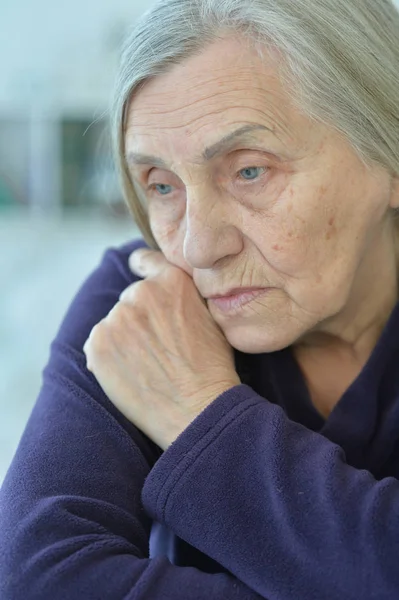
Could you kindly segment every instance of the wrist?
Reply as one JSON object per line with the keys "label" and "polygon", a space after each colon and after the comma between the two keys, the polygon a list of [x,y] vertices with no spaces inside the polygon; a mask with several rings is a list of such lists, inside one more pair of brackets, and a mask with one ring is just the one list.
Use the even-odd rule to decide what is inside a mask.
{"label": "wrist", "polygon": [[237,375],[230,380],[211,385],[196,392],[195,396],[190,396],[189,402],[190,406],[189,411],[187,412],[179,418],[179,423],[169,428],[168,432],[165,432],[162,441],[158,445],[165,451],[194,420],[211,404],[222,394],[236,386],[242,383]]}

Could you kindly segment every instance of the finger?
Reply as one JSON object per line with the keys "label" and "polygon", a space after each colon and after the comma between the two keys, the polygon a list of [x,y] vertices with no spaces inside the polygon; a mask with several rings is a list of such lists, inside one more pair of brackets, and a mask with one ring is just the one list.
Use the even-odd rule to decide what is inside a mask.
{"label": "finger", "polygon": [[86,361],[86,369],[92,372],[91,366],[89,363],[89,358],[88,354],[89,348],[89,338],[88,338],[85,343],[83,347],[83,351],[85,355]]}
{"label": "finger", "polygon": [[131,254],[128,261],[129,266],[134,273],[143,277],[152,277],[157,275],[162,272],[169,263],[161,252],[153,250],[139,248]]}
{"label": "finger", "polygon": [[144,282],[140,281],[129,285],[129,286],[122,291],[119,297],[119,302],[125,302],[130,303],[133,301],[134,297],[137,292],[137,286],[138,286]]}

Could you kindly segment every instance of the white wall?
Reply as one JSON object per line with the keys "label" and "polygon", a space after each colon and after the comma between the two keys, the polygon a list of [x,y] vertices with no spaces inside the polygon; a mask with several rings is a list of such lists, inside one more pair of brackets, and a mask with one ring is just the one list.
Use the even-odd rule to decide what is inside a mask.
{"label": "white wall", "polygon": [[61,159],[60,122],[62,118],[74,117],[94,120],[101,117],[108,108],[119,57],[120,43],[127,30],[131,28],[138,16],[150,7],[154,0],[69,0],[65,1],[43,0],[0,0],[0,178],[7,181],[14,191],[14,195],[30,205],[33,211],[57,211],[61,204]]}
{"label": "white wall", "polygon": [[[115,41],[121,36],[123,29],[129,27],[140,13],[152,5],[154,0],[70,0],[63,2],[51,0],[0,0],[0,113],[23,112],[34,103],[49,109],[54,104],[64,112],[88,112],[90,117],[96,110],[100,114],[107,105],[112,86],[116,63]],[[399,7],[399,0],[394,2]]]}
{"label": "white wall", "polygon": [[152,4],[152,0],[69,0],[65,2],[50,0],[0,0],[0,113],[25,112],[33,100],[38,104],[51,105],[56,103],[62,112],[91,111],[96,108],[103,110],[107,103],[114,76],[117,55],[115,49],[124,29],[130,26],[138,16]]}

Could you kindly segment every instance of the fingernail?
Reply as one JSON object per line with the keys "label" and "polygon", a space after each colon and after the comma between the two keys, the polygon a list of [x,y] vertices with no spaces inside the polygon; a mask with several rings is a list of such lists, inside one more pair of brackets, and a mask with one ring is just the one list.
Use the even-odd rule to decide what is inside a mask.
{"label": "fingernail", "polygon": [[137,250],[130,255],[129,260],[129,265],[133,270],[142,271],[143,269],[143,260],[144,252],[139,250]]}

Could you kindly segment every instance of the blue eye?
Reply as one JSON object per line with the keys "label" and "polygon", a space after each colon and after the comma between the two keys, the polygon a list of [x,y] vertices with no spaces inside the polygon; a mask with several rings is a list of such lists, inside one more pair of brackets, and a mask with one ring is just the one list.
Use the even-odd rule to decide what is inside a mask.
{"label": "blue eye", "polygon": [[264,171],[264,167],[250,167],[240,170],[239,172],[240,174],[244,174],[243,179],[250,181],[257,179],[260,175],[259,171]]}
{"label": "blue eye", "polygon": [[164,196],[167,195],[171,192],[172,188],[172,186],[164,184],[154,184],[151,186],[150,187],[156,190],[159,194]]}

